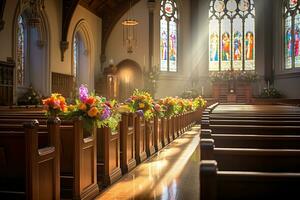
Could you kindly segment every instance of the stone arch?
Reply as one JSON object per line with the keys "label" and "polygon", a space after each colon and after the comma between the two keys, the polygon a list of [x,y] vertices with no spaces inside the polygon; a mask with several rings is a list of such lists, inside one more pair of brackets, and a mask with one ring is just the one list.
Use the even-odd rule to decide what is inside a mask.
{"label": "stone arch", "polygon": [[116,65],[117,69],[117,74],[119,82],[119,89],[120,99],[124,100],[125,99],[129,97],[131,95],[135,88],[140,89],[144,88],[143,79],[143,73],[141,67],[138,63],[133,60],[129,59],[125,59],[118,64]]}
{"label": "stone arch", "polygon": [[22,3],[24,4],[19,3],[16,9],[14,17],[14,21],[12,29],[13,34],[13,43],[12,54],[15,61],[17,58],[17,50],[16,48],[18,40],[17,36],[18,24],[18,20],[19,16],[22,16],[25,22],[25,63],[25,71],[24,84],[19,86],[15,81],[15,90],[14,101],[31,86],[36,90],[42,95],[49,95],[51,90],[50,59],[50,28],[47,15],[43,8],[38,9],[38,15],[39,23],[34,26],[30,24],[30,18],[31,9],[28,2]]}

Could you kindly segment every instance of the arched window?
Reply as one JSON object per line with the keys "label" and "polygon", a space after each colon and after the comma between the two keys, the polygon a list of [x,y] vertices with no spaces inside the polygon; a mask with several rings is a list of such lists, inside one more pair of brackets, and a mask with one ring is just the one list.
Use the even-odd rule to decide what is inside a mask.
{"label": "arched window", "polygon": [[255,9],[253,0],[211,0],[209,11],[209,71],[236,70],[255,70]]}
{"label": "arched window", "polygon": [[300,8],[299,1],[297,0],[287,0],[285,1],[284,10],[284,21],[285,23],[284,28],[285,54],[285,69],[289,69],[300,68]]}
{"label": "arched window", "polygon": [[81,84],[85,84],[88,85],[89,89],[93,89],[93,82],[92,69],[91,62],[92,64],[91,57],[92,57],[91,44],[92,39],[89,30],[87,23],[83,20],[80,20],[77,24],[73,33],[72,46],[72,74],[74,77],[74,86],[78,88]]}
{"label": "arched window", "polygon": [[176,0],[161,0],[160,9],[160,71],[178,72],[177,71],[177,67],[178,59],[177,53],[178,45],[178,11],[177,7]]}
{"label": "arched window", "polygon": [[75,80],[76,80],[78,68],[79,58],[79,40],[77,32],[74,37],[73,44],[73,75]]}
{"label": "arched window", "polygon": [[17,40],[16,59],[16,67],[17,83],[19,86],[23,86],[25,81],[25,31],[23,17],[21,16],[18,17],[17,36]]}

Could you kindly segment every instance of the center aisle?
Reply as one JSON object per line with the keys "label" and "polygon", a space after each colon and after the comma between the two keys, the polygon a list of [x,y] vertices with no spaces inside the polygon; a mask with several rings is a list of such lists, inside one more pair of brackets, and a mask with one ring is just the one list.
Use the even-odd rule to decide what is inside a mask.
{"label": "center aisle", "polygon": [[138,199],[175,200],[188,199],[190,200],[199,199],[199,139],[199,126],[194,126],[191,131],[188,131],[174,141],[165,148],[156,154],[147,161],[141,164],[131,172],[126,175],[119,181],[110,187],[98,197],[96,198],[97,200],[134,199]]}

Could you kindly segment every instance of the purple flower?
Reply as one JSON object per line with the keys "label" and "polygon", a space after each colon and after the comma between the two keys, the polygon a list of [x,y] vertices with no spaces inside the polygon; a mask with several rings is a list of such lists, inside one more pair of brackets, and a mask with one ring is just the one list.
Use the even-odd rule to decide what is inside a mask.
{"label": "purple flower", "polygon": [[143,110],[137,110],[136,112],[139,116],[143,117],[144,115],[144,114]]}
{"label": "purple flower", "polygon": [[79,97],[80,101],[85,102],[87,100],[88,96],[88,91],[87,87],[86,87],[83,85],[81,85],[79,89]]}
{"label": "purple flower", "polygon": [[101,120],[104,120],[110,117],[111,113],[111,111],[109,107],[107,106],[106,105],[103,111],[103,114],[101,116]]}
{"label": "purple flower", "polygon": [[125,102],[126,103],[131,103],[132,102],[132,98],[128,98]]}

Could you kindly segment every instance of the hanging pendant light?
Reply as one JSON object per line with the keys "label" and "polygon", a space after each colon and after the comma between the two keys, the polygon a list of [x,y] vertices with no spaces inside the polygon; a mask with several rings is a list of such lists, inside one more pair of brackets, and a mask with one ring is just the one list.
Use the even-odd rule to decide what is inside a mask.
{"label": "hanging pendant light", "polygon": [[137,39],[136,26],[139,24],[137,20],[133,18],[133,13],[131,5],[131,0],[129,0],[129,9],[127,19],[126,19],[122,22],[123,28],[123,46],[126,47],[128,53],[133,53],[133,48],[137,46]]}

